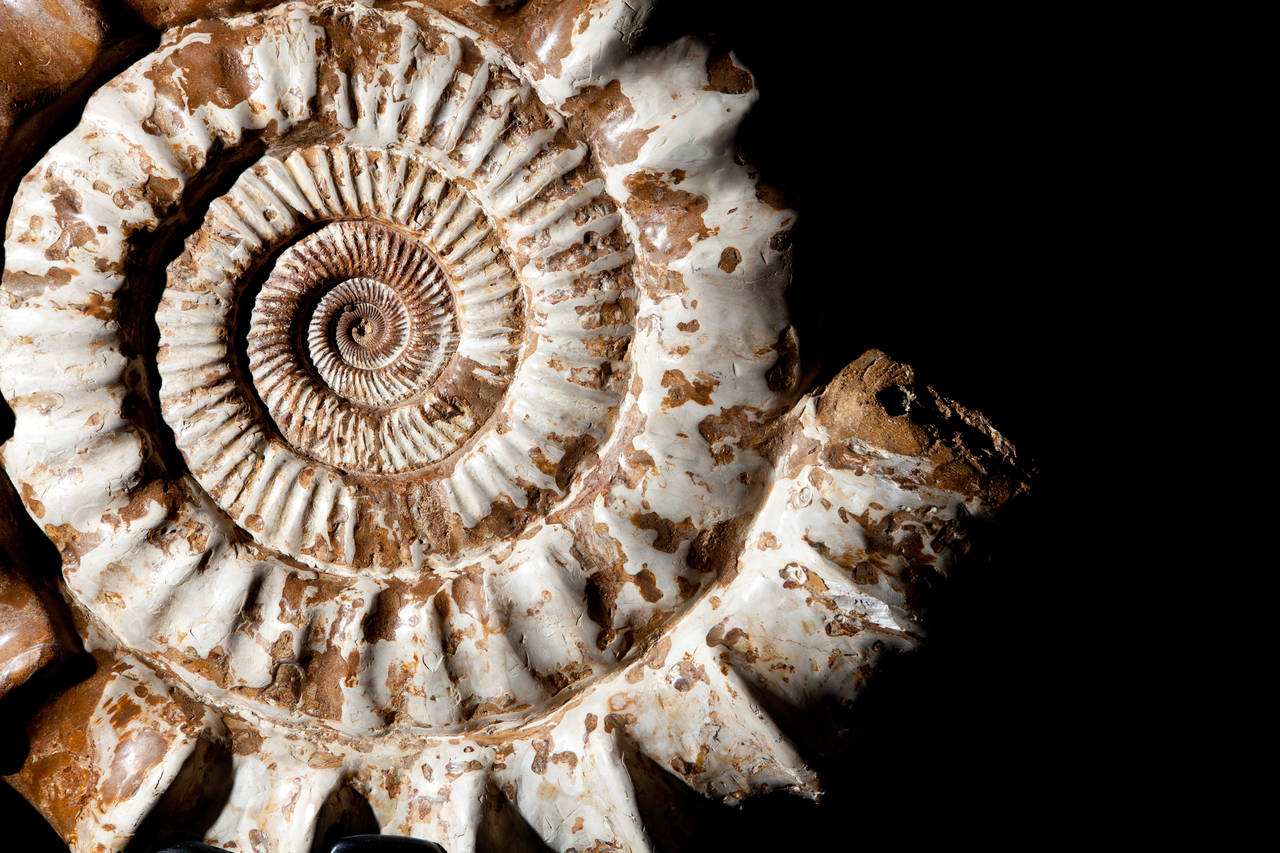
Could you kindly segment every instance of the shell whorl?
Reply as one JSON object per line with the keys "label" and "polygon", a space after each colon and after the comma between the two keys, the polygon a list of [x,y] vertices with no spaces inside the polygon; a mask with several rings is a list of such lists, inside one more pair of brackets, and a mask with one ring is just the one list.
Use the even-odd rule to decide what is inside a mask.
{"label": "shell whorl", "polygon": [[[282,304],[282,316],[267,311],[265,296],[259,299],[250,333],[255,342],[250,364],[261,364],[270,354],[258,348],[258,341],[282,329],[305,328],[306,358],[332,391],[355,403],[373,407],[387,406],[433,383],[457,349],[458,335],[451,294],[445,278],[431,258],[395,232],[370,223],[341,223],[327,228],[289,250],[268,279],[264,289]],[[313,306],[309,320],[298,312],[299,300],[309,297]],[[267,383],[267,377],[254,376],[259,385]],[[313,297],[316,290],[324,292],[317,303]]]}
{"label": "shell whorl", "polygon": [[[366,276],[346,279],[327,292],[315,309],[307,330],[308,358],[331,389],[352,402],[373,406],[387,405],[414,391],[418,382],[430,382],[456,347],[456,330],[447,307],[437,303],[432,312],[412,319],[399,292],[380,281]],[[413,332],[414,344],[407,357],[402,359]]]}
{"label": "shell whorl", "polygon": [[[65,311],[67,290],[14,303],[63,327],[79,358],[106,359],[101,381],[63,371],[70,350],[42,354],[48,339],[3,340],[5,393],[21,405],[31,381],[64,388],[73,404],[111,413],[67,456],[20,425],[5,462],[33,482],[79,460],[115,471],[106,484],[74,473],[68,504],[50,498],[49,529],[91,530],[67,572],[70,588],[126,645],[155,655],[184,674],[198,694],[284,721],[306,713],[351,733],[381,729],[392,719],[409,725],[444,726],[542,704],[562,686],[601,669],[602,654],[580,638],[571,600],[585,595],[581,574],[556,586],[553,654],[535,653],[553,689],[512,667],[522,640],[508,639],[492,578],[508,560],[563,571],[538,542],[563,539],[564,520],[548,521],[556,508],[577,501],[589,510],[621,461],[601,455],[624,423],[634,371],[635,252],[597,165],[499,52],[429,11],[293,4],[219,24],[227,39],[205,76],[248,85],[248,110],[197,99],[210,35],[199,25],[170,33],[159,51],[93,97],[80,130],[54,148],[42,167],[72,191],[95,236],[54,261],[28,248],[45,237],[44,188],[28,182],[18,200],[6,280],[75,265],[73,291],[96,291],[121,317],[88,330]],[[354,609],[367,615],[378,599],[373,581],[411,588],[386,620],[436,626],[398,647],[374,686],[348,686],[323,701],[309,694],[325,661],[311,658],[297,691],[277,689],[277,660],[307,660],[329,632],[347,657],[362,645],[346,626]],[[201,209],[166,271],[155,314],[157,389],[146,388],[145,347],[121,332],[147,322],[135,313],[155,279],[154,270],[128,271],[135,234],[172,229],[171,213],[213,173],[206,152],[253,138],[265,149]],[[438,589],[451,585],[479,596],[450,612],[429,603]],[[156,397],[156,411],[141,421],[126,413],[136,395]],[[180,455],[178,476],[160,446],[168,440]],[[368,60],[347,65],[349,47]]]}
{"label": "shell whorl", "polygon": [[[407,414],[404,399],[430,390],[458,351],[460,333],[451,286],[430,253],[410,237],[372,221],[339,221],[286,248],[255,299],[248,335],[248,353],[255,389],[289,444],[317,460],[351,471],[394,473],[439,461],[457,449],[467,432],[445,432],[439,393],[411,403],[413,414]],[[412,434],[392,429],[396,421],[423,425]],[[463,423],[482,424],[483,412],[471,412]],[[518,310],[512,311],[513,334],[522,330]],[[451,410],[452,425],[462,420]]]}
{"label": "shell whorl", "polygon": [[[526,358],[526,334],[549,326],[594,330],[600,310],[614,312],[626,295],[627,250],[592,247],[593,232],[541,233],[541,255],[584,254],[603,269],[546,269],[525,263],[523,285],[514,268],[529,252],[500,235],[480,200],[441,173],[426,153],[392,144],[379,149],[330,144],[266,155],[211,205],[205,221],[172,265],[158,315],[162,408],[191,471],[218,504],[265,545],[321,567],[417,571],[426,561],[450,560],[493,539],[480,525],[498,503],[520,512],[531,503],[530,490],[564,496],[565,474],[551,476],[532,460],[565,460],[565,439],[584,431],[603,437],[622,400],[629,326],[615,323],[604,362],[573,337],[548,337]],[[339,322],[325,317],[364,278],[381,297],[358,308],[392,325],[401,310],[406,336],[398,356],[372,370],[343,358],[342,346],[361,357]],[[573,201],[529,199],[521,205],[526,217],[591,216],[589,194]],[[522,422],[485,443],[480,439],[504,421]],[[248,365],[238,370],[235,341],[245,337]],[[389,532],[372,543],[357,534],[375,525]],[[576,299],[556,295],[543,282],[572,286]],[[248,328],[236,306],[253,297]],[[193,324],[187,305],[204,307],[204,321]],[[262,464],[245,470],[245,452]]]}

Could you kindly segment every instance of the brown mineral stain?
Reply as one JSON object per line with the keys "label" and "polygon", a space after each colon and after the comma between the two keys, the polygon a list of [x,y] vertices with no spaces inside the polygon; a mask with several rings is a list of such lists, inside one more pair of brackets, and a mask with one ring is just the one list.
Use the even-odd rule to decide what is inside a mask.
{"label": "brown mineral stain", "polygon": [[387,583],[387,587],[378,592],[373,607],[363,620],[363,634],[365,643],[369,644],[381,641],[394,641],[399,618],[399,614],[404,602],[404,583],[394,580]]}
{"label": "brown mineral stain", "polygon": [[633,575],[634,581],[639,590],[641,595],[644,600],[652,603],[656,602],[664,596],[657,584],[654,573],[647,569],[643,569]]}
{"label": "brown mineral stain", "polygon": [[624,570],[618,542],[607,535],[607,526],[602,533],[594,527],[581,525],[575,521],[573,526],[576,536],[570,552],[586,570],[594,569],[587,578],[586,597],[587,616],[601,628],[596,641],[597,647],[602,651],[612,644],[618,634],[613,622],[619,593],[625,583],[629,582],[631,576]]}
{"label": "brown mineral stain", "polygon": [[74,569],[78,568],[82,556],[95,548],[101,541],[101,534],[96,532],[84,534],[68,524],[56,525],[47,524],[43,527],[45,533],[62,555],[64,569]]}
{"label": "brown mineral stain", "polygon": [[797,589],[804,588],[815,595],[825,595],[829,590],[828,586],[817,573],[811,572],[806,568],[797,564],[793,563],[780,569],[778,573],[783,582],[783,587],[787,589]]}
{"label": "brown mineral stain", "polygon": [[679,692],[689,692],[697,682],[709,683],[704,667],[697,664],[686,654],[683,659],[676,663],[672,668],[668,676],[669,683]]}
{"label": "brown mineral stain", "polygon": [[662,668],[671,650],[672,643],[670,637],[663,637],[648,650],[643,659],[644,665],[650,669],[657,670]]}
{"label": "brown mineral stain", "polygon": [[292,660],[294,657],[294,633],[292,629],[287,629],[282,632],[271,645],[269,652],[269,656],[276,661]]}
{"label": "brown mineral stain", "polygon": [[184,656],[176,652],[166,652],[167,657],[171,660],[177,660],[182,667],[199,676],[207,679],[221,686],[226,686],[229,663],[225,650],[216,645],[204,658],[195,657],[193,650]]}
{"label": "brown mineral stain", "polygon": [[462,612],[483,623],[488,621],[488,611],[487,600],[479,568],[455,578],[452,584],[452,598]]}
{"label": "brown mineral stain", "polygon": [[636,715],[629,713],[610,713],[605,716],[604,723],[604,731],[611,734],[616,731],[624,731],[629,727],[634,725],[637,721]]}
{"label": "brown mineral stain", "polygon": [[38,519],[43,518],[45,512],[45,508],[42,502],[37,499],[35,490],[29,483],[20,482],[20,488],[24,503],[33,516]]}
{"label": "brown mineral stain", "polygon": [[720,415],[709,415],[698,423],[698,431],[710,448],[716,467],[734,461],[737,449],[751,449],[770,462],[776,462],[776,453],[782,449],[776,440],[781,411],[768,411],[757,408],[738,405],[721,411]]}
{"label": "brown mineral stain", "polygon": [[300,703],[302,710],[311,715],[334,721],[342,721],[345,701],[342,686],[348,673],[347,661],[338,648],[330,646],[321,653],[312,657],[307,663]]}
{"label": "brown mineral stain", "polygon": [[367,490],[363,490],[355,508],[360,517],[352,527],[352,536],[355,548],[353,563],[357,568],[366,568],[374,566],[393,566],[408,560],[408,539],[397,536],[391,526],[379,518],[377,510],[392,509],[391,513],[383,513],[383,519],[389,514],[392,518],[404,515],[403,494],[390,489],[386,495],[374,496]]}
{"label": "brown mineral stain", "polygon": [[524,14],[523,29],[528,46],[533,46],[537,57],[550,76],[557,77],[561,75],[561,62],[572,50],[572,38],[574,29],[579,23],[579,19],[589,4],[580,0],[570,0],[558,2],[544,2],[531,2]]}
{"label": "brown mineral stain", "polygon": [[663,286],[659,288],[648,288],[652,294],[659,298],[663,295],[668,294],[684,294],[688,292],[688,288],[684,282],[683,274],[675,270],[665,269],[661,278],[663,282]]}
{"label": "brown mineral stain", "polygon": [[452,782],[468,773],[484,770],[483,764],[477,760],[472,759],[465,762],[450,762],[446,767],[445,777]]}
{"label": "brown mineral stain", "polygon": [[326,750],[318,750],[307,759],[307,765],[312,768],[321,769],[331,769],[343,766],[343,758]]}
{"label": "brown mineral stain", "polygon": [[285,580],[281,594],[281,599],[284,606],[284,620],[294,624],[303,624],[302,609],[308,590],[308,583],[296,573],[291,572]]}
{"label": "brown mineral stain", "polygon": [[564,112],[571,116],[569,127],[574,136],[586,136],[604,162],[611,165],[625,164],[635,160],[644,144],[658,126],[644,129],[634,127],[635,112],[631,102],[622,91],[620,82],[615,78],[603,87],[593,86],[583,89],[581,93],[567,100],[563,106]]}
{"label": "brown mineral stain", "polygon": [[530,768],[533,773],[541,775],[545,774],[553,741],[549,738],[539,738],[532,742],[534,753]]}
{"label": "brown mineral stain", "polygon": [[691,545],[686,561],[690,568],[701,573],[715,572],[723,576],[731,577],[736,574],[737,560],[742,548],[742,541],[750,521],[749,517],[744,515],[727,520],[699,532]]}
{"label": "brown mineral stain", "polygon": [[740,251],[733,247],[727,247],[722,252],[718,265],[721,270],[728,274],[732,274],[739,265],[742,259]]}
{"label": "brown mineral stain", "polygon": [[855,476],[864,476],[875,467],[876,461],[874,457],[856,451],[844,444],[829,444],[823,448],[821,455],[822,463],[833,470],[849,471]]}
{"label": "brown mineral stain", "polygon": [[627,442],[620,460],[623,480],[631,488],[637,488],[649,474],[656,470],[656,463],[652,456],[646,451],[636,449],[631,442]]}
{"label": "brown mineral stain", "polygon": [[724,646],[733,650],[749,662],[754,662],[758,660],[761,653],[751,644],[749,635],[741,629],[735,627],[725,635]]}
{"label": "brown mineral stain", "polygon": [[729,53],[718,53],[708,57],[706,64],[708,83],[705,90],[729,94],[744,94],[750,91],[754,85],[752,76],[749,72],[735,64]]}
{"label": "brown mineral stain", "polygon": [[630,339],[626,337],[610,337],[601,335],[584,339],[583,343],[588,353],[591,357],[620,361],[624,358],[628,347],[630,343]]}
{"label": "brown mineral stain", "polygon": [[727,617],[710,629],[705,638],[706,645],[712,647],[722,644],[725,634],[725,626],[728,621]]}
{"label": "brown mineral stain", "polygon": [[153,504],[158,506],[167,513],[181,501],[181,496],[176,493],[178,488],[163,480],[152,480],[141,488],[132,492],[128,503],[117,512],[119,520],[127,524],[145,517],[152,509]]}
{"label": "brown mineral stain", "polygon": [[59,267],[52,267],[43,275],[34,275],[24,271],[5,268],[3,275],[3,289],[7,294],[10,307],[16,308],[29,299],[40,296],[48,289],[62,287],[69,283],[75,270]]}
{"label": "brown mineral stain", "polygon": [[574,661],[546,674],[545,679],[550,686],[553,693],[558,693],[576,683],[590,677],[593,673],[591,668],[585,661]]}
{"label": "brown mineral stain", "polygon": [[712,404],[711,395],[720,382],[708,374],[698,371],[692,381],[688,380],[682,371],[677,369],[669,369],[664,372],[661,385],[668,390],[662,404],[664,409],[676,408],[690,401],[707,407]]}
{"label": "brown mineral stain", "polygon": [[710,752],[710,747],[706,744],[700,744],[697,755],[692,762],[680,756],[672,757],[668,765],[679,775],[687,777],[700,775],[706,772],[706,759]]}
{"label": "brown mineral stain", "polygon": [[653,544],[654,549],[674,555],[682,542],[690,540],[698,534],[689,516],[682,521],[674,522],[653,512],[633,513],[630,521],[640,529],[655,531],[656,535]]}
{"label": "brown mineral stain", "polygon": [[143,185],[144,197],[156,207],[160,209],[167,209],[176,203],[181,195],[182,185],[179,180],[152,174]]}
{"label": "brown mineral stain", "polygon": [[51,175],[46,182],[44,188],[55,211],[55,219],[60,230],[59,236],[44,252],[45,257],[53,262],[67,260],[71,251],[89,245],[97,245],[97,236],[92,228],[81,219],[82,202],[78,193],[59,178]]}
{"label": "brown mineral stain", "polygon": [[135,702],[126,694],[121,694],[105,709],[109,716],[112,727],[118,730],[125,730],[133,719],[137,717],[142,711],[142,706]]}
{"label": "brown mineral stain", "polygon": [[687,255],[695,242],[713,233],[706,227],[703,216],[709,206],[706,197],[668,186],[660,172],[644,170],[627,177],[622,184],[629,194],[624,205],[638,227],[642,246],[649,255],[649,260],[659,267],[664,268]]}
{"label": "brown mineral stain", "polygon": [[[207,34],[209,39],[187,41],[144,74],[155,86],[157,100],[165,99],[183,106],[189,113],[205,105],[230,109],[247,100],[256,85],[240,53],[249,37],[233,25],[217,20],[207,20],[191,27],[189,31]],[[261,38],[261,31],[252,35]]]}

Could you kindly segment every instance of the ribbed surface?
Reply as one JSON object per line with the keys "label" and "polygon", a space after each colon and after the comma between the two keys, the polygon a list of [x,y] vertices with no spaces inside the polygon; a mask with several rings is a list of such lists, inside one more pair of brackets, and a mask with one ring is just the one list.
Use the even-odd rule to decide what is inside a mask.
{"label": "ribbed surface", "polygon": [[[351,388],[352,380],[341,375],[341,371],[364,371],[372,373],[392,365],[399,366],[408,378],[422,376],[423,358],[414,358],[410,368],[400,358],[404,353],[413,323],[403,301],[395,290],[379,281],[363,277],[345,280],[327,293],[312,315],[307,338],[309,355],[327,383],[345,396],[353,397],[360,389]],[[399,389],[378,387],[376,396],[365,391],[366,401],[375,404],[393,401],[393,394],[402,393]],[[434,346],[424,354],[434,357],[436,372],[444,359],[438,355],[443,350],[447,357],[452,348]],[[443,337],[448,323],[429,323],[433,339]],[[433,314],[448,317],[447,308],[441,307]]]}
{"label": "ribbed surface", "polygon": [[[563,497],[585,447],[603,446],[626,387],[631,289],[625,274],[632,255],[621,236],[620,220],[602,201],[603,181],[574,178],[581,191],[548,190],[559,169],[579,167],[581,155],[534,158],[545,197],[523,199],[516,246],[495,227],[483,199],[518,178],[509,159],[475,190],[465,190],[417,151],[321,145],[264,157],[213,202],[201,230],[174,265],[158,312],[162,408],[192,472],[213,499],[259,542],[316,565],[412,573],[430,559],[452,557],[537,518],[548,507],[544,494]],[[251,387],[242,380],[230,342],[245,335]],[[246,306],[258,265],[278,252],[250,306]],[[491,86],[490,96],[507,104],[513,89]],[[499,528],[481,524],[496,513],[503,519]],[[463,146],[476,156],[474,133]]]}
{"label": "ribbed surface", "polygon": [[[436,462],[456,449],[469,433],[444,431],[439,426],[442,399],[429,391],[453,360],[461,338],[452,293],[445,276],[424,246],[393,228],[371,222],[344,221],[331,224],[287,249],[267,279],[252,311],[248,352],[254,383],[276,424],[292,446],[314,459],[348,470],[369,473],[394,473]],[[427,427],[411,431],[391,428],[407,415]]]}

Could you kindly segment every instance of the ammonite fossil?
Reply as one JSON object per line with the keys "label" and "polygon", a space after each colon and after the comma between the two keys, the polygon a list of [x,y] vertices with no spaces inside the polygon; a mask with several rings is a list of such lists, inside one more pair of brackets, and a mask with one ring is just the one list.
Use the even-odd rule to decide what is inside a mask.
{"label": "ammonite fossil", "polygon": [[[733,133],[755,94],[749,72],[692,41],[633,55],[627,48],[648,4],[610,0],[492,4],[323,0],[198,21],[166,30],[158,48],[91,97],[79,125],[22,181],[10,214],[0,315],[0,387],[16,418],[2,461],[28,515],[62,554],[61,590],[79,640],[60,638],[47,589],[8,570],[1,622],[23,625],[20,642],[2,646],[5,690],[78,641],[97,659],[96,673],[50,701],[31,723],[28,761],[11,780],[77,851],[118,851],[161,812],[230,851],[308,851],[321,805],[341,791],[366,801],[384,832],[437,840],[452,853],[473,849],[488,812],[506,803],[555,850],[651,850],[633,793],[645,772],[670,773],[704,795],[730,801],[778,787],[814,794],[816,778],[755,698],[761,690],[797,707],[855,695],[880,658],[919,642],[919,590],[945,574],[966,526],[1024,488],[1009,445],[983,418],[916,384],[909,368],[871,351],[820,393],[805,395],[785,303],[793,212],[775,208],[733,156]],[[190,792],[225,771],[226,793],[212,802]]]}

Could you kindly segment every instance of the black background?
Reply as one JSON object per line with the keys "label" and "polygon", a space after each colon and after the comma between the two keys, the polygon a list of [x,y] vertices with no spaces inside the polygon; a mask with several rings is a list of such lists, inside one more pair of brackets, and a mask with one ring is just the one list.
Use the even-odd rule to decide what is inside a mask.
{"label": "black background", "polygon": [[[1094,719],[1089,656],[1066,653],[1083,642],[1076,596],[1079,544],[1054,523],[1066,508],[1066,445],[1095,426],[1072,422],[1079,404],[1068,378],[1073,343],[1102,333],[1080,314],[1081,256],[1096,236],[1075,214],[1092,128],[1081,115],[1082,79],[1090,58],[1074,48],[1070,23],[1049,16],[988,14],[896,4],[689,2],[662,0],[641,41],[654,45],[692,34],[734,54],[754,74],[761,96],[740,137],[746,157],[800,214],[794,234],[795,274],[791,295],[803,354],[816,364],[820,382],[872,346],[914,366],[918,376],[947,396],[985,413],[1037,470],[1032,495],[1011,507],[935,603],[928,645],[886,668],[847,714],[819,714],[792,733],[820,773],[828,794],[818,806],[781,794],[701,812],[687,845],[690,850],[813,850],[977,844],[1007,846],[1074,834],[1093,805],[1082,784],[1082,755]],[[21,799],[0,785],[0,813],[11,817],[6,831],[35,833],[24,851],[66,850]]]}

